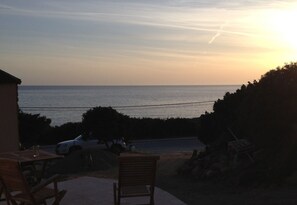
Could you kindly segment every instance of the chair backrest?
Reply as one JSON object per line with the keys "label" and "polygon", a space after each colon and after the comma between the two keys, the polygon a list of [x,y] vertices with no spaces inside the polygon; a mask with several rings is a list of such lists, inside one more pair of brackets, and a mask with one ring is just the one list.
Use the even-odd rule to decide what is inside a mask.
{"label": "chair backrest", "polygon": [[20,191],[24,193],[28,193],[29,191],[29,186],[26,181],[21,171],[20,165],[18,161],[9,159],[1,158],[0,159],[0,177],[3,184],[6,190],[10,192],[13,191]]}
{"label": "chair backrest", "polygon": [[155,186],[156,168],[157,161],[159,158],[159,156],[120,156],[119,159],[119,187],[128,186],[148,185]]}

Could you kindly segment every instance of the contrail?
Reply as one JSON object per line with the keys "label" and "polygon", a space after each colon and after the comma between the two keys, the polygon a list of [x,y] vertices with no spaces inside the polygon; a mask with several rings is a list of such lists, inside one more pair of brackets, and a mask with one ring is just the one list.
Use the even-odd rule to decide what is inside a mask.
{"label": "contrail", "polygon": [[227,22],[225,22],[225,23],[221,25],[219,30],[217,32],[211,39],[208,43],[208,44],[212,44],[214,40],[220,36],[223,31],[224,26],[228,25],[227,24]]}
{"label": "contrail", "polygon": [[215,39],[221,35],[221,33],[219,32],[215,34],[208,43],[211,44],[212,44],[212,43]]}

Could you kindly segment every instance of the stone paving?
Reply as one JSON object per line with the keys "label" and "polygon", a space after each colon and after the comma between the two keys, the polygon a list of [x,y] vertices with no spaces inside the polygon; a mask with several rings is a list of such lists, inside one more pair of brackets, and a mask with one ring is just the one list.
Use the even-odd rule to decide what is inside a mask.
{"label": "stone paving", "polygon": [[[78,178],[58,183],[58,188],[68,190],[65,196],[62,200],[60,204],[63,205],[99,205],[97,204],[104,205],[113,205],[113,188],[112,183],[113,185],[114,180],[110,179],[97,178],[91,177],[80,177]],[[165,191],[161,189],[156,187],[155,192],[155,205],[186,205],[186,204],[172,195]],[[135,198],[122,199],[122,205],[139,204],[148,203],[149,201],[148,197],[141,197]],[[0,205],[6,204],[6,202],[1,201]]]}

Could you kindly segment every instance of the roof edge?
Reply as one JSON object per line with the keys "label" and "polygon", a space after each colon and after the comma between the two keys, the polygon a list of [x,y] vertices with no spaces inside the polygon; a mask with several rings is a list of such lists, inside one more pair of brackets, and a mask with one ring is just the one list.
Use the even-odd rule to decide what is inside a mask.
{"label": "roof edge", "polygon": [[18,78],[6,72],[1,69],[0,70],[0,84],[5,84],[10,83],[21,84],[21,79]]}

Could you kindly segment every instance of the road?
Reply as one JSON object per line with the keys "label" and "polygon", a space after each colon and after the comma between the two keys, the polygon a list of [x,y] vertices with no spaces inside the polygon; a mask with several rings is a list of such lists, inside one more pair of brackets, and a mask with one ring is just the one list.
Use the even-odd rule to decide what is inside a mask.
{"label": "road", "polygon": [[[198,137],[188,137],[184,138],[175,138],[159,139],[139,140],[135,140],[131,142],[131,145],[135,146],[135,151],[138,151],[150,153],[161,154],[177,152],[191,152],[195,149],[199,150],[204,148],[204,145],[196,138]],[[56,147],[52,145],[50,146],[42,146],[41,149],[43,149],[47,151],[54,152],[55,148]]]}
{"label": "road", "polygon": [[186,138],[174,138],[162,139],[142,140],[137,140],[132,142],[133,145],[135,145],[136,151],[140,151],[159,154],[177,152],[191,152],[195,149],[199,150],[204,148],[204,145],[196,138],[198,137],[188,137]]}

